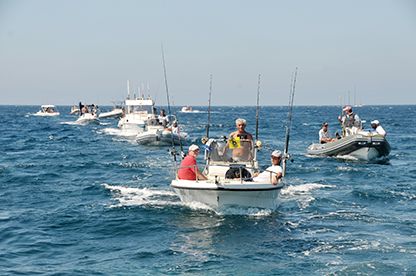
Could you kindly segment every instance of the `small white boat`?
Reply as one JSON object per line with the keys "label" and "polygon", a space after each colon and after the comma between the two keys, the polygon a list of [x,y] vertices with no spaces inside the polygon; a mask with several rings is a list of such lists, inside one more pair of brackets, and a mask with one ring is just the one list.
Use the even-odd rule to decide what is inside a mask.
{"label": "small white boat", "polygon": [[[169,126],[165,127],[163,123],[155,116],[147,121],[144,131],[136,135],[136,140],[138,144],[148,145],[167,146],[174,144],[175,145],[186,144],[188,137],[187,133],[180,131],[178,127],[173,126]],[[174,116],[169,116],[170,122],[175,122]]]}
{"label": "small white boat", "polygon": [[97,114],[89,113],[85,113],[80,116],[79,117],[75,122],[77,124],[81,124],[83,125],[92,123],[97,124],[99,124],[99,120]]}
{"label": "small white boat", "polygon": [[108,112],[102,112],[99,114],[99,118],[102,118],[121,117],[123,113],[123,109],[121,107],[119,108],[117,107],[112,110]]}
{"label": "small white boat", "polygon": [[258,171],[258,163],[256,159],[257,149],[251,140],[246,140],[241,142],[241,147],[246,153],[244,158],[240,157],[233,157],[232,151],[228,148],[226,140],[218,140],[210,139],[206,144],[205,156],[206,164],[204,172],[207,176],[209,180],[182,180],[177,178],[171,182],[171,186],[183,202],[187,203],[196,202],[204,204],[216,210],[232,207],[248,207],[266,209],[274,209],[278,207],[279,203],[279,194],[284,185],[281,181],[277,185],[272,184],[272,171],[268,181],[259,182],[253,181],[252,175]]}
{"label": "small white boat", "polygon": [[48,117],[53,116],[57,116],[61,114],[57,111],[55,106],[53,105],[42,105],[40,110],[34,114],[32,115],[37,116],[46,116]]}
{"label": "small white boat", "polygon": [[193,112],[193,110],[192,106],[184,106],[183,108],[182,106],[181,112]]}
{"label": "small white boat", "polygon": [[354,159],[364,161],[371,161],[387,157],[389,154],[391,149],[389,143],[382,135],[375,133],[361,130],[355,131],[348,129],[346,136],[333,142],[326,143],[322,144],[316,143],[310,145],[307,150],[307,155],[318,156],[330,156],[346,158],[351,157]]}

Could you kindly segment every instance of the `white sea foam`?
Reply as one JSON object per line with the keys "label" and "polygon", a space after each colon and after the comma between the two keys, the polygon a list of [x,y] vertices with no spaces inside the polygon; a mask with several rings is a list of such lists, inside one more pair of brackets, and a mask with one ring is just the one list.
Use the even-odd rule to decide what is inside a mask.
{"label": "white sea foam", "polygon": [[311,192],[318,189],[336,187],[333,185],[328,185],[316,183],[308,183],[306,184],[299,185],[293,186],[287,186],[281,190],[282,199],[283,201],[288,200],[295,200],[299,203],[298,204],[301,209],[305,209],[309,207],[312,202],[315,201],[315,196],[314,198]]}
{"label": "white sea foam", "polygon": [[122,186],[115,186],[107,184],[102,184],[103,187],[113,192],[114,200],[118,201],[118,204],[113,205],[109,207],[135,206],[150,206],[159,207],[169,205],[179,205],[179,203],[174,192],[167,190],[160,190],[145,188],[134,188]]}
{"label": "white sea foam", "polygon": [[287,196],[293,195],[306,194],[314,190],[318,189],[327,188],[331,188],[336,186],[334,185],[330,185],[315,183],[309,183],[300,185],[292,186],[286,186],[286,187],[282,189],[281,194]]}
{"label": "white sea foam", "polygon": [[336,158],[344,160],[354,161],[358,161],[359,159],[350,155],[337,155]]}

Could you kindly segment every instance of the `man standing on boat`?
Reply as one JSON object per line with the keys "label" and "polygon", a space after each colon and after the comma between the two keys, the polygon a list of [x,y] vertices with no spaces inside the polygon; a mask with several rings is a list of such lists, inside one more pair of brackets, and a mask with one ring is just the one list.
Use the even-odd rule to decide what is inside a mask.
{"label": "man standing on boat", "polygon": [[237,130],[233,132],[229,135],[229,138],[227,146],[232,149],[233,159],[236,161],[248,161],[251,157],[253,136],[245,130],[247,123],[245,119],[238,118],[235,122]]}
{"label": "man standing on boat", "polygon": [[253,180],[255,182],[266,182],[271,181],[271,183],[275,185],[279,182],[282,177],[282,173],[283,171],[281,166],[280,165],[282,156],[282,152],[278,150],[276,150],[272,152],[271,156],[271,160],[272,166],[268,167],[266,170],[259,174],[254,177]]}
{"label": "man standing on boat", "polygon": [[343,108],[343,112],[345,113],[342,117],[340,116],[339,115],[338,119],[341,124],[343,128],[343,132],[347,135],[355,133],[357,130],[361,130],[362,129],[362,125],[361,120],[357,114],[355,114],[352,110],[352,106],[348,105]]}
{"label": "man standing on boat", "polygon": [[178,179],[185,180],[207,180],[207,177],[200,172],[197,166],[196,158],[198,155],[200,150],[198,146],[194,144],[193,144],[189,147],[187,156],[183,159],[180,165],[180,167],[178,171]]}

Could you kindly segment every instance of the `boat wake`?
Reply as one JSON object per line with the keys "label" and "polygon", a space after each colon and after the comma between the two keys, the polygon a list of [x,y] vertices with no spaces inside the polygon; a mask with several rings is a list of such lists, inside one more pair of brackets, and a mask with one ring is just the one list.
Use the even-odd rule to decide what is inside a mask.
{"label": "boat wake", "polygon": [[131,132],[119,129],[120,128],[105,128],[100,131],[103,133],[109,135],[122,137],[127,138],[136,138],[137,134],[137,132],[135,131],[131,131]]}
{"label": "boat wake", "polygon": [[113,198],[117,203],[109,206],[110,208],[114,208],[130,206],[149,206],[159,208],[165,206],[170,206],[181,205],[173,191],[165,190],[157,190],[146,188],[134,188],[123,186],[115,186],[105,183],[101,185],[106,189],[112,192]]}
{"label": "boat wake", "polygon": [[337,187],[334,185],[329,185],[317,183],[305,183],[307,184],[295,185],[287,186],[282,189],[281,194],[282,201],[289,201],[294,200],[298,202],[300,209],[304,209],[309,207],[311,203],[315,201],[315,197],[312,195],[312,191],[320,189],[330,188]]}

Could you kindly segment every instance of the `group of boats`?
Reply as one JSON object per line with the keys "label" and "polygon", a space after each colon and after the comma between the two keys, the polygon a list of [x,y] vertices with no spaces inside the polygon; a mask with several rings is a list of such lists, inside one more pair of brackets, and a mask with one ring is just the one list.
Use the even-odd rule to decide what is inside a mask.
{"label": "group of boats", "polygon": [[[284,185],[284,177],[278,183],[272,182],[275,172],[269,170],[270,178],[264,178],[260,181],[255,181],[253,177],[260,173],[260,169],[257,154],[263,144],[258,140],[257,133],[258,127],[256,126],[256,139],[240,139],[237,144],[232,138],[215,138],[209,137],[210,113],[208,113],[207,136],[202,139],[205,164],[203,169],[204,179],[180,179],[177,174],[171,182],[171,187],[178,195],[181,200],[186,203],[198,202],[216,210],[232,207],[275,209],[279,204],[279,194]],[[188,135],[179,128],[177,119],[173,114],[166,115],[163,109],[158,115],[154,100],[149,97],[136,97],[130,98],[130,92],[122,107],[117,106],[111,111],[99,114],[97,105],[78,105],[71,108],[71,114],[80,114],[76,122],[81,124],[96,123],[101,119],[114,117],[118,118],[118,129],[123,136],[132,137],[140,144],[144,145],[171,146],[175,162],[175,171],[179,169],[176,163],[176,154],[175,145],[184,145],[188,139]],[[339,157],[349,156],[359,160],[370,161],[382,157],[387,157],[390,152],[390,146],[384,135],[359,129],[345,131],[343,136],[328,143],[313,143],[307,149],[307,154],[311,156]],[[33,115],[40,116],[56,116],[60,114],[53,105],[42,105],[41,110]],[[285,148],[282,157],[283,177],[286,170],[286,162],[289,158],[288,150],[290,126],[286,126]],[[237,158],[232,153],[236,148],[245,153]],[[181,112],[195,112],[190,106],[183,107]],[[289,115],[290,123],[293,104],[293,95],[292,94]],[[294,94],[295,75],[291,93]],[[258,124],[258,109],[255,116]]]}

